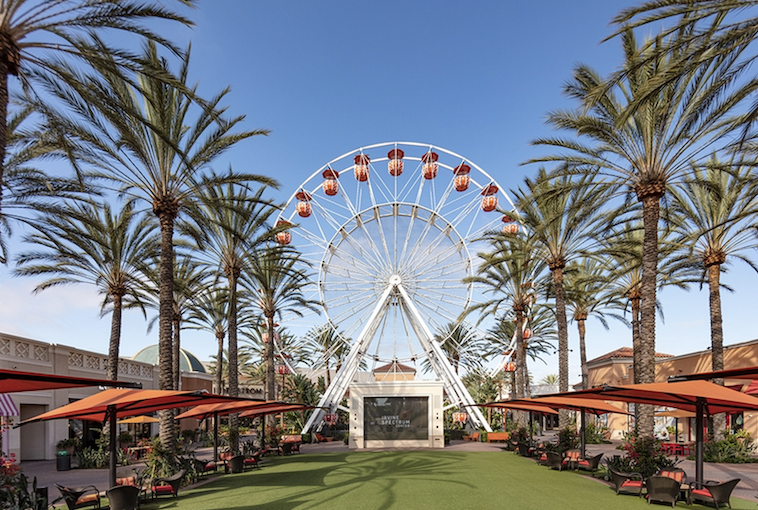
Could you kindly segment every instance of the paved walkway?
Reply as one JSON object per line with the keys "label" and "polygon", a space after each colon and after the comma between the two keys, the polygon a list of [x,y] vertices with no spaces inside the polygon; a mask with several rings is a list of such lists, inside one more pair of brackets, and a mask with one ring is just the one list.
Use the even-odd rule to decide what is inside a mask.
{"label": "paved walkway", "polygon": [[[20,464],[24,472],[30,479],[36,476],[40,486],[48,486],[50,502],[59,497],[59,493],[54,484],[73,486],[94,485],[103,491],[108,485],[108,469],[99,469],[56,471],[56,461],[52,461],[27,461]],[[704,479],[725,480],[735,478],[742,478],[733,494],[737,497],[753,501],[758,493],[758,464],[726,464],[704,463]],[[503,444],[462,441],[453,441],[445,450],[462,451],[502,451]],[[320,453],[348,451],[348,447],[341,442],[301,445],[301,454],[316,454]],[[622,442],[616,441],[610,444],[588,445],[587,452],[591,455],[603,453],[606,457],[623,453],[615,448]],[[695,461],[683,460],[679,465],[693,479],[695,471]],[[118,468],[117,476],[130,476],[133,469],[141,469],[141,463]],[[212,459],[212,448],[196,449],[196,456],[201,459]],[[512,455],[510,451],[502,454]],[[554,439],[549,435],[546,440]]]}

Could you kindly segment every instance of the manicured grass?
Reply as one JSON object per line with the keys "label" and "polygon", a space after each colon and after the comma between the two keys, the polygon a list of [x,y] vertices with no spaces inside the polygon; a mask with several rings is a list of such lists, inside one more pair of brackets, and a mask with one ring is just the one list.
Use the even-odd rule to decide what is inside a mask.
{"label": "manicured grass", "polygon": [[[183,510],[208,509],[387,509],[488,509],[503,508],[526,509],[586,510],[590,508],[619,510],[652,508],[645,500],[632,496],[616,496],[607,484],[570,472],[556,472],[508,452],[459,452],[438,451],[376,452],[310,454],[268,459],[260,469],[234,475],[225,475],[196,489],[180,491],[179,499],[158,499],[141,507],[146,510],[169,509]],[[755,503],[732,498],[732,508],[755,510]],[[678,502],[677,508],[689,508],[682,502]],[[707,508],[699,504],[690,508]]]}

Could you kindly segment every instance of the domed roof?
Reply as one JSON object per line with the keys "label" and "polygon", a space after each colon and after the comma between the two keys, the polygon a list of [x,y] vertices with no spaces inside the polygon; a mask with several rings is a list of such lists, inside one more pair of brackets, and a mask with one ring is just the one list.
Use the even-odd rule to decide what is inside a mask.
{"label": "domed roof", "polygon": [[[180,370],[187,372],[197,372],[206,373],[206,371],[202,364],[196,356],[190,352],[184,349],[180,349]],[[132,359],[138,361],[155,365],[158,365],[159,354],[158,345],[156,344],[144,348],[135,354]]]}

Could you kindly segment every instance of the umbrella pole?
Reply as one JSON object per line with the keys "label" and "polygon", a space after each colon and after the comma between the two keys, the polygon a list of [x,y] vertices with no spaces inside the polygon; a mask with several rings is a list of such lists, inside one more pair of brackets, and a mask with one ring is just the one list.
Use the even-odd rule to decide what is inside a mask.
{"label": "umbrella pole", "polygon": [[581,419],[580,417],[581,431],[581,459],[586,457],[585,453],[586,445],[586,420],[585,409],[581,407],[580,411]]}
{"label": "umbrella pole", "polygon": [[529,427],[530,443],[530,447],[534,444],[533,437],[533,414],[530,410],[529,415]]}
{"label": "umbrella pole", "polygon": [[705,400],[699,396],[696,400],[696,487],[701,489],[703,482],[703,460],[704,458],[703,445],[704,440],[703,433]]}
{"label": "umbrella pole", "polygon": [[117,451],[116,442],[117,438],[116,429],[117,425],[116,416],[116,407],[113,405],[108,405],[106,415],[109,422],[109,448],[110,452],[109,467],[109,487],[116,487],[116,465],[117,457],[116,453]]}
{"label": "umbrella pole", "polygon": [[213,418],[213,433],[214,437],[213,442],[213,453],[214,463],[218,463],[218,413],[214,411]]}

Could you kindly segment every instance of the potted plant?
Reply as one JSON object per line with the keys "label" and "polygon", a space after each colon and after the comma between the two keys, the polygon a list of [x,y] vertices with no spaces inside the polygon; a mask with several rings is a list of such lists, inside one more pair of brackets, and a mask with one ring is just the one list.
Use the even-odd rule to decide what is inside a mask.
{"label": "potted plant", "polygon": [[56,447],[58,451],[66,451],[69,456],[73,455],[75,449],[79,441],[75,438],[68,438],[60,440],[56,443]]}

